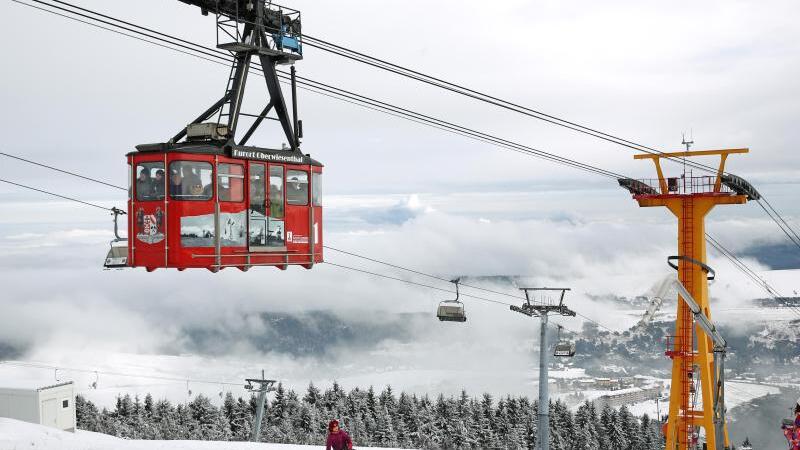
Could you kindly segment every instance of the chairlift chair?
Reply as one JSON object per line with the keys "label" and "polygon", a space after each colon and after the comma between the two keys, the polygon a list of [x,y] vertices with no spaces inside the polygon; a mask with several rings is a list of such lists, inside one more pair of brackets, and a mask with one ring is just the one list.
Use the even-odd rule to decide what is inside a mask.
{"label": "chairlift chair", "polygon": [[448,300],[440,302],[437,311],[437,316],[440,321],[465,322],[467,320],[463,303],[459,301],[459,292],[458,288],[459,278],[451,281],[455,284],[456,290],[456,298],[453,300]]}
{"label": "chairlift chair", "polygon": [[110,243],[110,248],[104,263],[104,267],[106,270],[114,268],[123,268],[128,266],[128,251],[127,238],[122,238],[119,236],[118,219],[119,215],[123,215],[127,213],[115,207],[111,209],[114,216],[114,230],[115,238]]}
{"label": "chairlift chair", "polygon": [[574,342],[566,340],[561,338],[561,331],[563,327],[560,324],[558,327],[558,341],[555,346],[554,353],[554,357],[573,357],[576,352],[576,346]]}

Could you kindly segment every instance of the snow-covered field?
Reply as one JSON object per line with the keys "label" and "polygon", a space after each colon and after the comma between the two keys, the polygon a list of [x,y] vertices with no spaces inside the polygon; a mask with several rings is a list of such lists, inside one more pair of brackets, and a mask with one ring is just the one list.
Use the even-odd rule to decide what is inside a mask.
{"label": "snow-covered field", "polygon": [[[248,449],[271,450],[306,450],[322,447],[316,446],[239,442],[183,441],[160,441],[126,440],[102,434],[79,430],[75,433],[58,430],[38,425],[0,417],[0,450],[20,450],[24,449],[47,450],[158,450],[189,450],[244,450]],[[357,448],[367,450],[366,446]]]}

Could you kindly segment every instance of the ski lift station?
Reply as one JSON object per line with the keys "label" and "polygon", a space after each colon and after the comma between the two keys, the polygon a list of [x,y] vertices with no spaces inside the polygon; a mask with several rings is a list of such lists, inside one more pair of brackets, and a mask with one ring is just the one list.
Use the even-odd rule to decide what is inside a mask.
{"label": "ski lift station", "polygon": [[70,381],[48,386],[39,387],[27,382],[0,387],[0,417],[4,417],[46,426],[66,431],[75,431],[76,425],[76,417],[74,383]]}

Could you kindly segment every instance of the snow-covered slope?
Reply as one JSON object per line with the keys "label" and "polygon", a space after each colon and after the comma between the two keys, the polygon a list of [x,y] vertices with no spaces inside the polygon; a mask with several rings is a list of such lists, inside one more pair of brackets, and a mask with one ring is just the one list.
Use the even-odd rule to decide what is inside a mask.
{"label": "snow-covered slope", "polygon": [[126,440],[107,435],[79,430],[75,433],[62,431],[38,425],[0,417],[0,450],[17,450],[21,449],[50,450],[187,450],[257,450],[301,450],[318,449],[320,446],[310,446],[262,443],[235,442],[187,441],[160,441]]}

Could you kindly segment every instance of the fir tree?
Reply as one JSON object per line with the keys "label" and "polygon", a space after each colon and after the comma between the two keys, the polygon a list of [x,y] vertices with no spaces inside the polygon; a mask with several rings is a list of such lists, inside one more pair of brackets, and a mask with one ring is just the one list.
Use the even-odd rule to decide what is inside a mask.
{"label": "fir tree", "polygon": [[234,406],[232,415],[231,424],[232,439],[239,441],[246,441],[250,439],[252,431],[253,414],[249,402],[240,397]]}
{"label": "fir tree", "polygon": [[312,406],[316,406],[320,399],[321,395],[319,389],[314,386],[313,382],[310,382],[305,395],[303,398],[303,402],[307,404]]}
{"label": "fir tree", "polygon": [[399,398],[397,411],[398,417],[397,422],[401,424],[401,428],[403,431],[400,435],[400,440],[399,445],[402,447],[412,446],[412,442],[418,442],[419,438],[419,427],[418,416],[415,403],[411,397],[402,391]]}
{"label": "fir tree", "polygon": [[78,394],[75,399],[76,417],[76,426],[81,429],[95,432],[99,431],[99,412],[96,406],[91,401],[87,401],[82,395]]}
{"label": "fir tree", "polygon": [[154,403],[152,395],[148,392],[145,397],[144,406],[144,415],[147,419],[148,418],[152,416],[153,412]]}

